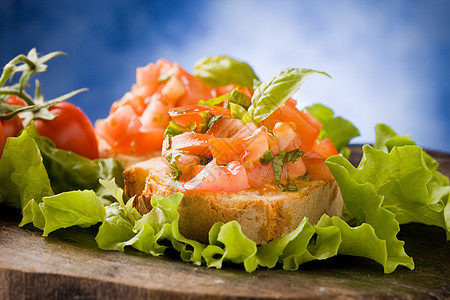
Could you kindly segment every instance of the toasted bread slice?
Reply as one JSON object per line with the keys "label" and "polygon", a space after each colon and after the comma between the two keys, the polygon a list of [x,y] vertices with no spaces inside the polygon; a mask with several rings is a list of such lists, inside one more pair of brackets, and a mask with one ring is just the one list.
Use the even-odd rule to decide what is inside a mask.
{"label": "toasted bread slice", "polygon": [[[325,212],[330,216],[341,216],[343,202],[336,180],[298,180],[294,182],[300,190],[296,192],[284,192],[277,189],[270,189],[264,188],[258,189],[252,188],[237,192],[211,192],[183,190],[184,196],[179,206],[180,219],[179,224],[179,230],[185,237],[203,242],[208,242],[208,233],[211,227],[217,222],[225,223],[234,220],[240,224],[244,234],[258,244],[263,244],[280,237],[295,229],[306,216],[312,224],[316,223]],[[124,171],[125,190],[129,197],[137,195],[134,204],[138,211],[143,214],[151,210],[150,198],[154,195],[167,196],[181,189],[181,183],[171,180],[168,175],[168,166],[159,158],[152,159],[130,166]]]}

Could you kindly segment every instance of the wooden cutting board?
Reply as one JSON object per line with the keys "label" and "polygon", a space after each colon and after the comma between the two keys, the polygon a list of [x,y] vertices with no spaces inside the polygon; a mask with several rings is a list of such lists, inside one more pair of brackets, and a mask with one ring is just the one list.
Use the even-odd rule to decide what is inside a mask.
{"label": "wooden cutting board", "polygon": [[[297,272],[285,271],[279,268],[270,270],[261,269],[249,274],[238,266],[227,266],[220,270],[185,263],[172,256],[154,257],[129,249],[124,253],[99,250],[95,242],[95,228],[87,229],[74,228],[58,231],[45,238],[41,236],[42,232],[31,227],[19,228],[20,212],[0,205],[0,299],[193,299],[234,299],[238,298],[289,299],[313,298],[322,299],[383,299],[387,298],[408,299],[450,299],[450,243],[446,241],[445,232],[441,228],[416,224],[402,225],[399,239],[404,240],[406,252],[415,259],[416,268],[412,271],[401,266],[393,274],[384,274],[381,266],[373,261],[356,257],[339,256],[323,261],[304,264]],[[450,154],[430,151],[441,163],[441,172],[450,176]],[[352,161],[356,161],[361,154],[357,147],[353,147]]]}

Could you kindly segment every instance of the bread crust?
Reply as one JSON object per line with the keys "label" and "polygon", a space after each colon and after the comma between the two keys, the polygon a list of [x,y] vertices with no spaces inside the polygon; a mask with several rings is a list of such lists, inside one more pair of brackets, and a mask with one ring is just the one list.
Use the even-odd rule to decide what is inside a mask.
{"label": "bread crust", "polygon": [[[213,192],[182,190],[184,195],[178,210],[180,214],[179,229],[182,235],[188,238],[207,243],[209,229],[217,222],[227,222],[235,220],[240,224],[244,234],[258,244],[263,244],[280,237],[295,229],[306,216],[312,224],[316,223],[324,213],[330,216],[341,216],[343,203],[339,188],[335,180],[298,180],[294,182],[300,190],[296,192],[282,192],[277,189],[253,188],[237,192]],[[180,190],[181,185],[168,177],[168,166],[159,158],[154,158],[131,166],[124,171],[125,191],[129,197],[136,195],[134,204],[137,210],[143,214],[151,210],[150,200],[153,195],[167,196]]]}

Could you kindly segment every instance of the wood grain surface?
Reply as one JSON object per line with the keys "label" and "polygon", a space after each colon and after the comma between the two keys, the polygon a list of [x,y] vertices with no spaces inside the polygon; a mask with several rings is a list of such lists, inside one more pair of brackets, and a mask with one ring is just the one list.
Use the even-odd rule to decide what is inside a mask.
{"label": "wood grain surface", "polygon": [[[129,249],[124,253],[99,250],[95,241],[96,228],[84,229],[74,228],[53,232],[47,239],[41,236],[42,232],[30,226],[19,228],[20,212],[0,205],[0,299],[210,299],[235,299],[239,298],[272,299],[450,299],[450,243],[446,241],[445,232],[440,228],[418,224],[403,225],[398,238],[404,240],[406,252],[415,259],[416,268],[412,271],[401,266],[393,274],[384,274],[381,266],[373,261],[357,257],[339,256],[324,261],[305,263],[297,272],[285,271],[279,268],[270,270],[261,269],[249,274],[237,266],[225,266],[222,270],[211,269],[182,262],[174,256],[154,257]],[[450,176],[450,154],[430,151],[441,163],[441,171]],[[357,160],[360,153],[355,149],[351,160]]]}

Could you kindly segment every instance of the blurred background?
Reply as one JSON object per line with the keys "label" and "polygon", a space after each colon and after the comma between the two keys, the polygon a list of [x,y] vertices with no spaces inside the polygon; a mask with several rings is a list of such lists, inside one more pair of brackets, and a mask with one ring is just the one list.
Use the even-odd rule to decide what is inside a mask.
{"label": "blurred background", "polygon": [[58,50],[66,52],[66,57],[58,57],[49,62],[49,70],[39,76],[45,98],[50,99],[79,88],[86,87],[90,90],[70,100],[82,108],[93,122],[108,115],[111,104],[129,90],[135,81],[135,69],[163,57],[176,62],[192,73],[195,61],[205,56],[228,55],[250,64],[262,81],[268,79],[284,68],[293,67],[311,68],[327,72],[333,79],[318,75],[311,76],[295,96],[300,108],[315,103],[321,103],[330,107],[339,115],[351,121],[359,128],[361,135],[353,143],[374,142],[374,126],[378,123],[388,124],[401,135],[410,135],[419,145],[430,149],[450,152],[450,88],[448,71],[450,67],[450,1],[444,0],[411,1],[407,0],[372,1],[283,1],[230,0],[224,1],[180,1],[96,0],[88,1],[24,0],[0,0],[0,65],[4,65],[17,54],[26,53],[34,46],[41,55]]}

